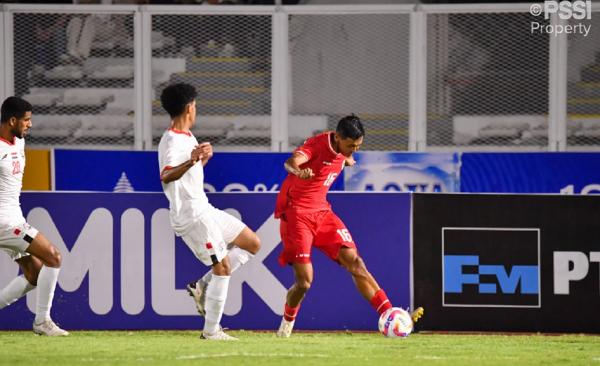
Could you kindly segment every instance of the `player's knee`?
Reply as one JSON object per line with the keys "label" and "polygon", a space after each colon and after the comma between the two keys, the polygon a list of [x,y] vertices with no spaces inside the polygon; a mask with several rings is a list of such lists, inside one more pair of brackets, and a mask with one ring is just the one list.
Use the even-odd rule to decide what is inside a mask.
{"label": "player's knee", "polygon": [[50,252],[50,254],[47,259],[46,257],[46,261],[45,265],[49,267],[58,268],[61,266],[62,262],[62,257],[60,253],[56,247],[52,246]]}
{"label": "player's knee", "polygon": [[257,234],[255,233],[253,233],[252,240],[251,238],[248,250],[250,253],[255,254],[260,250],[261,245],[261,241]]}
{"label": "player's knee", "polygon": [[301,279],[296,282],[296,284],[297,288],[301,291],[305,293],[306,292],[310,289],[311,285],[311,281],[308,279]]}

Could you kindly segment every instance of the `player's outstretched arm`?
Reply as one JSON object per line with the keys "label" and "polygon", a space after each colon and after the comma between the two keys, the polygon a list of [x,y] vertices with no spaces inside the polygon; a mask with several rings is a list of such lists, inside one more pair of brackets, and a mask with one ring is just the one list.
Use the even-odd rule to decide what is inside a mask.
{"label": "player's outstretched arm", "polygon": [[289,158],[288,158],[284,164],[284,168],[290,173],[295,175],[302,179],[309,179],[315,176],[313,172],[310,168],[301,169],[300,166],[308,161],[308,157],[301,153],[296,152]]}
{"label": "player's outstretched arm", "polygon": [[175,167],[168,169],[164,169],[161,174],[161,181],[164,183],[169,183],[175,181],[179,179],[192,167],[199,161],[203,158],[202,150],[199,144],[192,150],[191,154],[190,159],[183,163]]}

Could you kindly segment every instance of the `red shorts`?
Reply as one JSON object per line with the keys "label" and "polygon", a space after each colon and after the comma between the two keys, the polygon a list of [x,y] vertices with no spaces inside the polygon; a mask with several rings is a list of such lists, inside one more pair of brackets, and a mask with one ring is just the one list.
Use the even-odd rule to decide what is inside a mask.
{"label": "red shorts", "polygon": [[299,213],[293,210],[287,210],[282,216],[280,222],[280,232],[283,244],[283,249],[279,257],[279,262],[282,266],[286,264],[299,263],[311,263],[311,249],[313,245],[334,261],[337,261],[340,249],[344,247],[357,249],[350,234],[342,220],[330,210],[307,213]]}

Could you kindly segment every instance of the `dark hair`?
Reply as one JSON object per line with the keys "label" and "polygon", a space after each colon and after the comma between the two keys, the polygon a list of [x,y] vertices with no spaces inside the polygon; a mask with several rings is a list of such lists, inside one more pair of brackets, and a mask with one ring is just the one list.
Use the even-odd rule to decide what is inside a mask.
{"label": "dark hair", "polygon": [[0,115],[0,119],[1,123],[7,122],[10,118],[14,117],[20,119],[24,117],[27,112],[32,112],[32,105],[24,99],[18,97],[12,96],[9,97],[2,103]]}
{"label": "dark hair", "polygon": [[358,116],[353,114],[348,116],[344,117],[339,121],[337,126],[336,131],[343,139],[350,138],[353,140],[359,139],[359,138],[364,136],[365,134],[364,128]]}
{"label": "dark hair", "polygon": [[197,95],[195,87],[189,84],[183,83],[179,83],[170,85],[163,90],[161,96],[161,102],[163,107],[172,118],[179,116],[185,111],[185,107],[196,99]]}

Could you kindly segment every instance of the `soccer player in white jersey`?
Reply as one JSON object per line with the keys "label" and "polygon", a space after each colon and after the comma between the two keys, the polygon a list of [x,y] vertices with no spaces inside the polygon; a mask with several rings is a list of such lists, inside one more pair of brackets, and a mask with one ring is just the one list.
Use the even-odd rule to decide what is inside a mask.
{"label": "soccer player in white jersey", "polygon": [[[213,340],[236,340],[236,338],[224,333],[220,325],[228,289],[229,280],[232,272],[248,261],[260,249],[260,241],[257,235],[242,222],[224,211],[217,209],[210,204],[204,191],[204,175],[203,168],[214,154],[210,142],[199,143],[190,131],[196,121],[196,101],[197,93],[194,87],[188,84],[173,84],[164,89],[161,95],[161,104],[171,117],[171,127],[164,132],[158,147],[158,154],[161,184],[170,204],[170,217],[171,225],[176,235],[181,237],[197,258],[204,264],[213,268],[203,278],[188,285],[188,290],[194,298],[198,312],[206,318],[201,338]],[[228,251],[228,244],[233,244],[232,249]]]}
{"label": "soccer player in white jersey", "polygon": [[32,125],[32,107],[30,103],[18,97],[8,97],[1,106],[0,127],[0,250],[8,254],[19,266],[23,274],[12,280],[7,286],[0,290],[0,309],[13,303],[37,286],[38,291],[37,296],[36,313],[32,329],[36,334],[51,336],[67,336],[68,332],[58,327],[51,319],[50,312],[61,263],[61,255],[57,248],[51,244],[47,238],[26,222],[21,210],[19,198],[22,186],[23,173],[25,166],[24,137]]}

